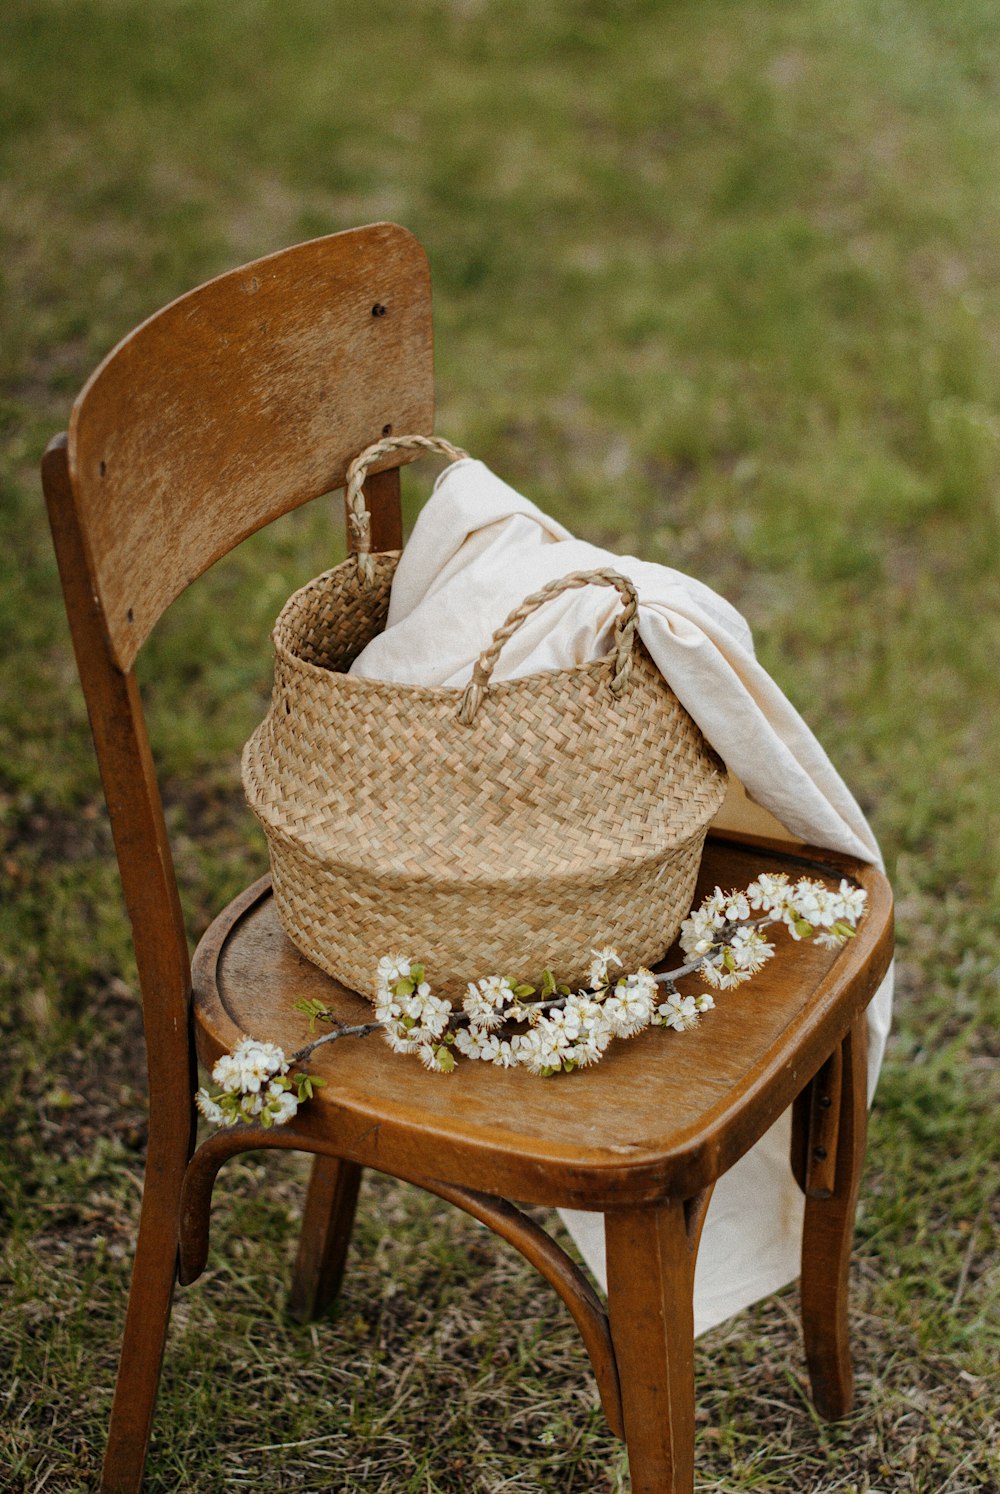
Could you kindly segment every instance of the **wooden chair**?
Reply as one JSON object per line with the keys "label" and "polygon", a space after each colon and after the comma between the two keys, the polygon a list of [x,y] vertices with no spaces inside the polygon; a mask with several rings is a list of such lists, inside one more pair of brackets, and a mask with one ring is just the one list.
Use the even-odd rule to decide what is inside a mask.
{"label": "wooden chair", "polygon": [[[634,1494],[680,1494],[693,1488],[692,1278],[699,1236],[714,1183],[789,1106],[794,1106],[793,1167],[807,1198],[802,1263],[803,1332],[816,1405],[825,1417],[842,1416],[852,1399],[846,1311],[850,1245],[865,1133],[865,1008],[886,970],[891,946],[891,896],[880,873],[835,854],[733,836],[709,839],[701,885],[739,886],[764,869],[851,876],[869,892],[869,909],[856,938],[838,953],[802,944],[776,958],[755,983],[753,1026],[741,1020],[739,1000],[724,1001],[698,1029],[682,1036],[655,1030],[613,1048],[599,1067],[565,1082],[468,1063],[446,1079],[361,1038],[321,1049],[313,1063],[327,1084],[287,1128],[220,1130],[195,1146],[196,1055],[209,1066],[246,1031],[294,1051],[308,1035],[295,1001],[315,995],[344,1017],[362,1018],[371,1008],[306,962],[281,933],[267,877],[254,884],[213,922],[190,964],[176,883],[133,665],[151,629],[174,597],[243,538],[309,499],[343,486],[348,460],[379,435],[433,431],[430,281],[423,250],[404,229],[380,224],[300,245],[219,277],[169,305],[128,336],[96,370],[44,458],[43,479],[76,655],[91,719],[135,943],[144,1007],[150,1098],[148,1156],[136,1256],[101,1489],[120,1494],[140,1487],[174,1284],[195,1281],[206,1261],[212,1181],[228,1156],[259,1147],[298,1148],[315,1154],[291,1296],[291,1311],[305,1320],[336,1296],[364,1166],[413,1182],[465,1209],[519,1249],[562,1295],[584,1338],[610,1427],[627,1442]],[[509,1199],[605,1212],[609,1285],[607,1310],[583,1274]],[[401,546],[398,453],[367,482],[376,550]]]}

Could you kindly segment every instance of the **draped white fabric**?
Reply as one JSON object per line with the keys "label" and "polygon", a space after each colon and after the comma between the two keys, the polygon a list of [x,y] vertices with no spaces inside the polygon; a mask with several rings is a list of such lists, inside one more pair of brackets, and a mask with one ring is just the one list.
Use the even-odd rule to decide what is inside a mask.
{"label": "draped white fabric", "polygon": [[[880,864],[879,848],[858,805],[812,732],[755,658],[750,630],[740,614],[707,586],[670,568],[611,553],[576,538],[476,460],[464,459],[443,471],[413,530],[394,579],[387,628],[356,659],[352,673],[401,683],[462,686],[494,631],[525,596],[568,572],[611,566],[632,578],[640,597],[639,632],[657,666],[728,767],[732,786],[716,825],[794,838]],[[803,1199],[788,1170],[789,1119],[786,1114],[718,1184],[708,1213],[695,1277],[695,1328],[700,1333],[798,1276]],[[501,679],[584,662],[608,651],[619,598],[610,588],[589,587],[562,594],[529,617],[506,646],[493,677]],[[599,1282],[606,1283],[602,1216],[565,1210],[561,1216]],[[891,1013],[891,976],[869,1007],[869,1093],[873,1092],[884,1050]]]}

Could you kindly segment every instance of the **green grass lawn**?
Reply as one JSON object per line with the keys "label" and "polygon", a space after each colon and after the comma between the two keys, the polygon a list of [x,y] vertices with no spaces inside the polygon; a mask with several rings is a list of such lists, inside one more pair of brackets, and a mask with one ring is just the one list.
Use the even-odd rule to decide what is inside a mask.
{"label": "green grass lawn", "polygon": [[[128,934],[38,486],[38,457],[92,366],[136,321],[208,275],[302,238],[388,217],[408,225],[429,250],[436,296],[439,427],[587,538],[689,570],[726,594],[751,620],[763,660],[818,733],[870,815],[884,846],[899,906],[899,1013],[876,1105],[857,1241],[852,1321],[860,1392],[851,1418],[828,1427],[810,1410],[792,1290],[705,1336],[697,1351],[700,1491],[976,1491],[1000,1489],[996,1233],[998,1026],[1000,539],[1000,28],[990,0],[776,0],[770,4],[636,0],[368,0],[6,0],[0,27],[0,1069],[1,1082],[0,1488],[60,1494],[96,1486],[123,1314],[144,1147],[143,1052]],[[147,1479],[150,1491],[626,1491],[628,1479],[567,1314],[504,1245],[436,1200],[381,1178],[368,1181],[339,1312],[310,1330],[291,1326],[282,1305],[302,1198],[303,1162],[249,1156],[223,1174],[209,1272],[176,1306]],[[269,692],[269,624],[288,591],[340,555],[341,533],[320,504],[251,542],[175,607],[141,663],[192,935],[263,865],[263,845],[242,806],[235,760]]]}

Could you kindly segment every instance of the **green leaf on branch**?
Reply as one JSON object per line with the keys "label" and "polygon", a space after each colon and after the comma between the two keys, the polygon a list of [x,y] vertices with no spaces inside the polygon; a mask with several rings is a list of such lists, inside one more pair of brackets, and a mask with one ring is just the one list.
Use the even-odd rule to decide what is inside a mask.
{"label": "green leaf on branch", "polygon": [[334,1021],[333,1015],[323,1002],[317,999],[303,999],[294,1003],[294,1009],[305,1014],[309,1017],[309,1029],[310,1033],[315,1031],[317,1019],[323,1020]]}

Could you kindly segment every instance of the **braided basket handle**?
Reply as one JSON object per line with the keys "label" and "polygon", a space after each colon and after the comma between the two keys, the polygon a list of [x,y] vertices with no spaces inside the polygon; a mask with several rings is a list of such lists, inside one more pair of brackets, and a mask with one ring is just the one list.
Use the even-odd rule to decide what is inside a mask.
{"label": "braided basket handle", "polygon": [[441,438],[415,435],[385,437],[371,444],[352,460],[347,470],[345,501],[347,510],[350,550],[357,558],[359,576],[366,585],[374,580],[374,569],[371,559],[371,516],[364,499],[363,484],[371,465],[383,456],[395,451],[423,451],[441,453],[454,461],[467,457],[468,453]]}
{"label": "braided basket handle", "polygon": [[523,600],[494,634],[491,643],[476,662],[470,682],[464,691],[458,714],[459,721],[464,725],[472,724],[486,691],[503,646],[532,612],[561,592],[593,584],[608,585],[617,589],[625,605],[615,623],[615,657],[610,689],[616,698],[627,688],[631,673],[632,652],[637,623],[638,597],[635,587],[630,579],[611,569],[599,569],[572,573],[556,579]]}

